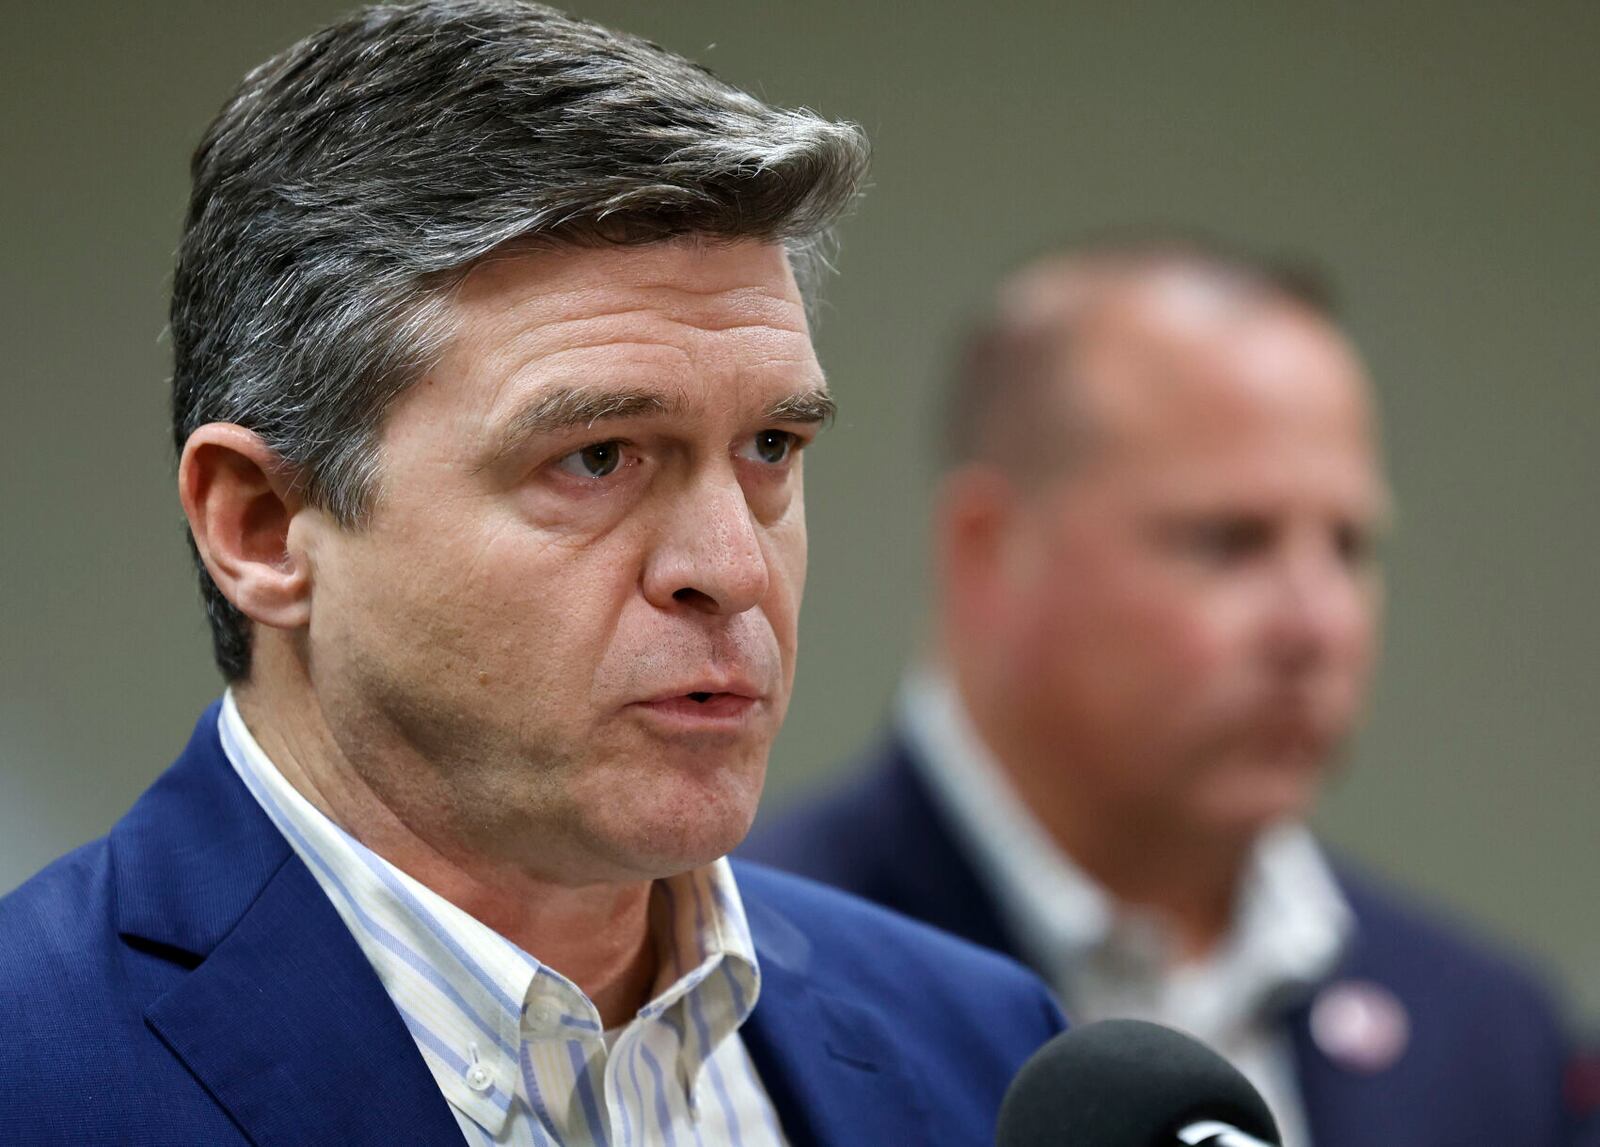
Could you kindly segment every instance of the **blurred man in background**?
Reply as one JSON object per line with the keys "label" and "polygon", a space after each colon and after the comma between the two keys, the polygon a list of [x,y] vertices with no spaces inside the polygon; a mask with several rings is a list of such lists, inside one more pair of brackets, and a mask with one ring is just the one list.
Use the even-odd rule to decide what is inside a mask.
{"label": "blurred man in background", "polygon": [[750,842],[748,854],[823,879],[1029,961],[1057,987],[1075,1020],[1139,1016],[1187,1029],[1229,1055],[1265,1092],[1292,1144],[1328,1147],[1560,1142],[1563,1045],[1553,1013],[1524,975],[1326,856],[1303,823],[1362,706],[1377,649],[1383,589],[1374,554],[1390,513],[1370,388],[1363,366],[1308,278],[1202,245],[1114,244],[1044,257],[1008,279],[958,372],[948,414],[948,463],[934,516],[938,577],[936,654],[905,679],[891,741],[848,785],[782,818]]}

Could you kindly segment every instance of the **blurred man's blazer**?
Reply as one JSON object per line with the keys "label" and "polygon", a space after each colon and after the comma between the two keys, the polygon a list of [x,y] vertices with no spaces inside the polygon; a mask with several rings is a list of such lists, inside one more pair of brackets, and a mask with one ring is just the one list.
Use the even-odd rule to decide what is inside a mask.
{"label": "blurred man's blazer", "polygon": [[[214,705],[202,718],[186,751],[105,838],[64,857],[0,902],[0,1142],[9,1147],[49,1144],[179,1145],[287,1147],[462,1143],[461,1131],[380,981],[311,874],[239,781],[219,745]],[[1063,1023],[1045,987],[1013,963],[833,891],[749,864],[735,866],[763,976],[760,1000],[742,1033],[792,1144],[972,1144],[989,1142],[1001,1095],[1020,1064]]]}
{"label": "blurred man's blazer", "polygon": [[[1410,1028],[1406,1049],[1393,1067],[1368,1073],[1336,1063],[1320,1049],[1311,1031],[1312,1000],[1304,1000],[1284,1013],[1295,1056],[1298,1083],[1315,1147],[1558,1147],[1572,1134],[1561,1093],[1568,1048],[1554,1011],[1531,976],[1339,864],[1336,875],[1357,921],[1354,942],[1328,984],[1375,984],[1393,994],[1404,1006]],[[833,885],[998,951],[1025,959],[901,741],[895,738],[839,788],[759,827],[740,854]]]}

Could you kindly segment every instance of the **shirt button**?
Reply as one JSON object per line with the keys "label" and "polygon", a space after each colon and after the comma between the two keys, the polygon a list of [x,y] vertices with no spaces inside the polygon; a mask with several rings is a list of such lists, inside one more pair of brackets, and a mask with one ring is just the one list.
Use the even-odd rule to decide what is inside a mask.
{"label": "shirt button", "polygon": [[474,1064],[465,1072],[465,1080],[470,1088],[480,1093],[487,1092],[494,1086],[494,1080],[492,1074],[489,1070],[480,1064]]}
{"label": "shirt button", "polygon": [[559,1016],[557,1009],[547,1001],[538,1001],[531,1006],[528,1014],[533,1025],[540,1029],[549,1029],[557,1023]]}

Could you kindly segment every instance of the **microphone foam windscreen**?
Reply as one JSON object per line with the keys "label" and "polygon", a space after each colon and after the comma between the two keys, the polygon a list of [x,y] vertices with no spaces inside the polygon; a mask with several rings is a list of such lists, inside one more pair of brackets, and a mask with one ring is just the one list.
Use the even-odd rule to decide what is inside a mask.
{"label": "microphone foam windscreen", "polygon": [[1275,1122],[1264,1101],[1243,1074],[1201,1042],[1160,1025],[1134,1020],[1110,1020],[1077,1027],[1052,1039],[1026,1062],[1007,1092],[999,1117],[997,1139],[998,1147],[1038,1147],[1076,1145],[1099,1147],[1161,1147],[1176,1143],[1179,1129],[1202,1120],[1217,1120],[1271,1143],[1279,1141]]}

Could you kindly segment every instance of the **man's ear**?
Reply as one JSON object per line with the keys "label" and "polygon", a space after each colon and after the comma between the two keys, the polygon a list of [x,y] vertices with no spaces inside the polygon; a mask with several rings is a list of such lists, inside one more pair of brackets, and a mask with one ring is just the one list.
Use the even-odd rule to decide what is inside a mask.
{"label": "man's ear", "polygon": [[253,621],[276,628],[293,629],[309,624],[311,596],[310,562],[290,547],[290,522],[305,504],[294,489],[291,473],[280,458],[256,433],[231,423],[209,423],[194,430],[185,443],[178,469],[179,494],[196,546],[211,577],[225,597]]}
{"label": "man's ear", "polygon": [[974,463],[953,470],[942,479],[935,500],[933,528],[939,588],[947,621],[963,628],[970,626],[987,627],[1004,589],[1007,538],[1017,509],[1017,491],[1009,478],[992,465]]}

